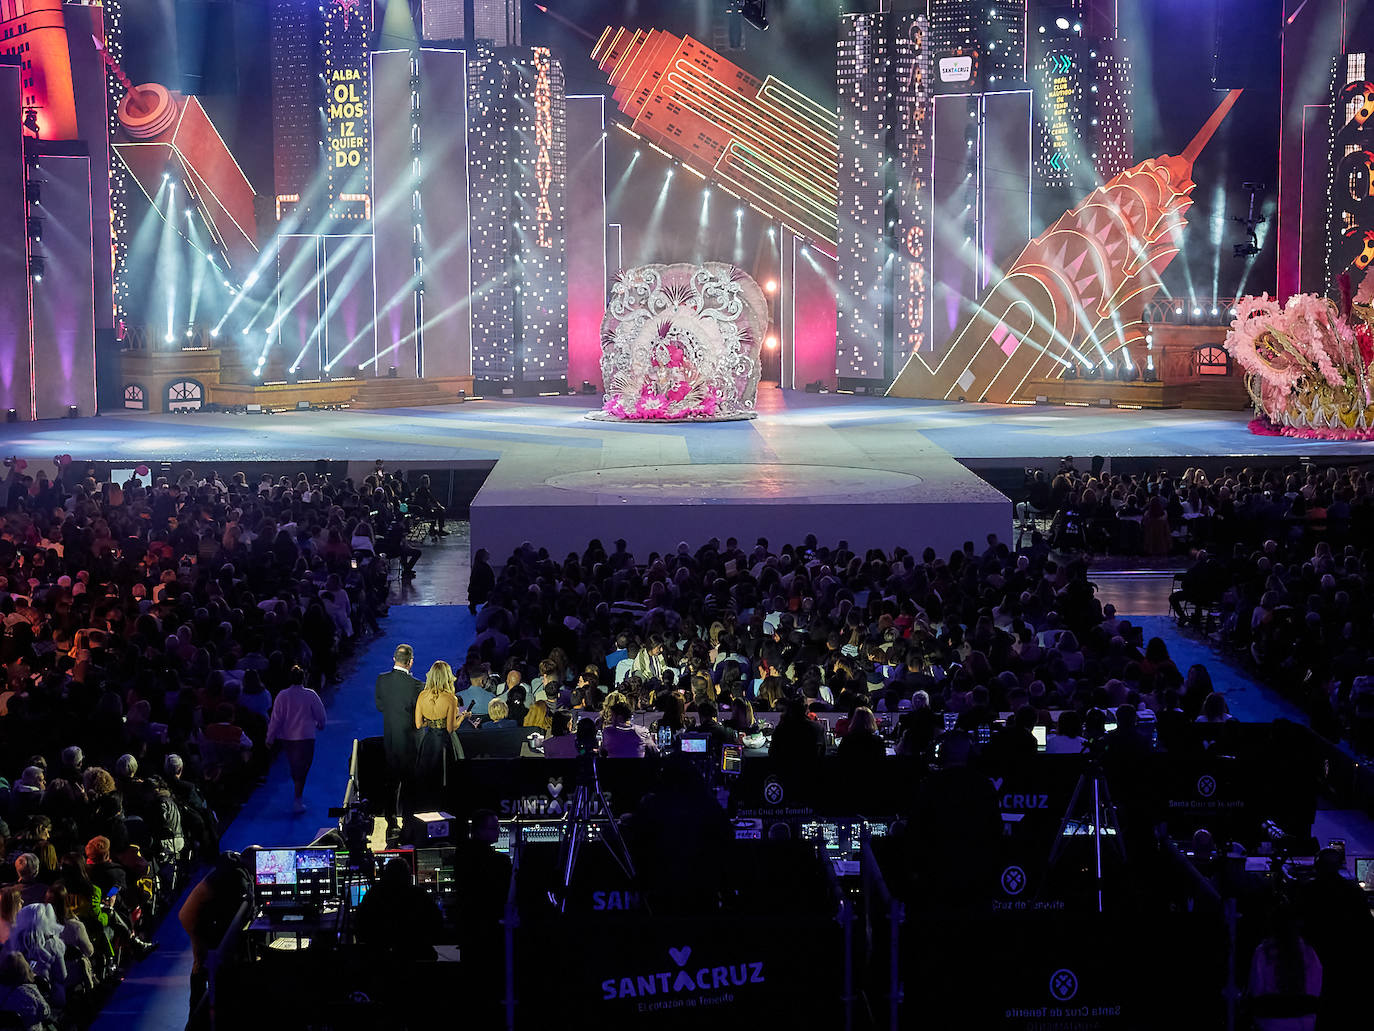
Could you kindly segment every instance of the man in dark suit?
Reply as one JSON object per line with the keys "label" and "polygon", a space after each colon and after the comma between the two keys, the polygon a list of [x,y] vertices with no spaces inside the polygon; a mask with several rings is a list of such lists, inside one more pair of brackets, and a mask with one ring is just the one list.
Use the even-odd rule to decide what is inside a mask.
{"label": "man in dark suit", "polygon": [[389,836],[399,831],[398,818],[399,799],[403,786],[409,782],[415,768],[417,744],[414,721],[416,706],[423,684],[409,673],[414,663],[413,650],[409,644],[399,644],[393,653],[393,669],[378,676],[375,688],[376,707],[383,715],[383,742],[386,761],[391,781],[385,792],[386,821]]}

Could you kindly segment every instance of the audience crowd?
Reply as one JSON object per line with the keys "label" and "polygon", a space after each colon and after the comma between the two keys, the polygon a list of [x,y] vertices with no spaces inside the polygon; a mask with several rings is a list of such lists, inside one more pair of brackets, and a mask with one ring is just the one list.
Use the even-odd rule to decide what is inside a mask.
{"label": "audience crowd", "polygon": [[[468,689],[460,693],[479,715],[495,709],[531,730],[524,754],[559,754],[579,712],[600,721],[606,754],[642,754],[696,724],[719,741],[769,748],[772,755],[820,754],[827,744],[816,717],[829,723],[841,753],[881,755],[880,724],[898,754],[928,755],[947,723],[975,732],[1009,713],[1013,717],[986,742],[987,749],[1035,750],[1034,726],[1059,732],[1053,750],[1082,750],[1085,739],[1103,735],[1108,710],[1133,712],[1157,723],[1162,744],[1180,722],[1227,719],[1224,698],[1212,692],[1205,668],[1178,670],[1158,638],[1145,643],[1140,630],[1099,602],[1083,561],[1017,554],[991,536],[980,552],[971,541],[949,558],[903,551],[854,553],[842,542],[830,548],[812,539],[775,550],[762,538],[745,551],[734,538],[637,558],[617,541],[609,552],[598,541],[560,561],[530,546],[521,547],[493,576],[464,667]],[[631,733],[636,713],[655,713],[649,734]],[[780,717],[760,722],[756,714],[771,711]]]}
{"label": "audience crowd", "polygon": [[405,485],[379,467],[360,484],[332,481],[321,472],[251,481],[241,472],[224,481],[214,472],[153,475],[144,467],[124,484],[102,483],[60,461],[53,476],[11,459],[0,487],[0,666],[0,1012],[24,1027],[79,1022],[97,988],[150,947],[142,931],[158,917],[197,859],[215,855],[221,818],[241,802],[266,769],[268,726],[276,694],[303,680],[320,687],[337,679],[339,658],[386,613],[389,557],[411,568],[419,552],[406,542]]}

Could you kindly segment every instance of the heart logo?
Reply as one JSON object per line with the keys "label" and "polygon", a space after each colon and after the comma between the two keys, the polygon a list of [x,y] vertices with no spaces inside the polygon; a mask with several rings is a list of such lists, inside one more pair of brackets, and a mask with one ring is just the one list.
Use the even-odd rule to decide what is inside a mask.
{"label": "heart logo", "polygon": [[1005,779],[998,777],[1000,778],[992,778],[992,784],[996,790],[1001,790],[1004,780]]}
{"label": "heart logo", "polygon": [[687,946],[678,948],[670,947],[668,951],[671,957],[679,967],[684,967],[691,955],[691,947]]}
{"label": "heart logo", "polygon": [[562,793],[563,785],[563,779],[559,777],[557,778],[550,778],[548,785],[548,790],[550,795],[556,798]]}

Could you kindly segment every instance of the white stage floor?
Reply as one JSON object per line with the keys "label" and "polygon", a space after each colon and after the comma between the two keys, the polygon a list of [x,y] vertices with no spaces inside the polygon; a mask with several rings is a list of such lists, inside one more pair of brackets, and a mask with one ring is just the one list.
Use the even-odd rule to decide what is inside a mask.
{"label": "white stage floor", "polygon": [[717,534],[780,539],[809,531],[824,536],[847,526],[851,545],[908,543],[938,547],[1009,531],[1010,507],[1002,496],[960,465],[1042,463],[1070,453],[1078,457],[1309,456],[1374,455],[1374,444],[1329,443],[1250,435],[1245,413],[980,405],[786,392],[767,386],[760,391],[760,417],[755,421],[688,425],[632,425],[589,421],[583,416],[600,398],[585,397],[473,402],[449,407],[379,411],[295,412],[273,416],[119,414],[95,418],[0,425],[0,451],[46,467],[56,453],[71,453],[77,461],[214,461],[225,475],[241,463],[349,461],[356,476],[379,457],[388,463],[494,469],[473,507],[473,539],[497,554],[523,538],[577,548],[590,536],[650,541],[655,550]]}
{"label": "white stage floor", "polygon": [[667,438],[660,446],[700,461],[734,461],[790,428],[816,427],[836,431],[855,425],[877,426],[904,440],[920,438],[958,459],[1042,460],[1066,454],[1151,457],[1374,454],[1374,443],[1327,442],[1255,436],[1247,431],[1248,413],[985,405],[799,393],[765,386],[760,392],[761,417],[756,421],[686,426],[622,425],[584,420],[583,413],[599,404],[599,397],[573,397],[477,402],[437,408],[292,412],[272,416],[115,414],[93,418],[0,424],[0,451],[44,462],[67,451],[79,460],[272,461],[354,460],[490,462],[519,448],[556,442],[564,446],[598,448],[618,434]]}

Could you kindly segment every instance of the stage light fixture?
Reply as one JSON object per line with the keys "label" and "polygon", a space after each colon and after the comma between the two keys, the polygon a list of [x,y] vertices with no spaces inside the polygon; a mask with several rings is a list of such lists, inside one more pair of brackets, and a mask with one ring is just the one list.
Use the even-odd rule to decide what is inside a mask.
{"label": "stage light fixture", "polygon": [[770,294],[777,292],[778,284],[776,280],[770,278],[765,285],[765,291]]}
{"label": "stage light fixture", "polygon": [[219,331],[217,327],[213,327],[210,331],[210,336],[217,339]]}
{"label": "stage light fixture", "polygon": [[169,331],[164,337],[164,342],[169,343],[173,342],[174,338],[172,333]]}
{"label": "stage light fixture", "polygon": [[44,257],[37,255],[31,255],[29,264],[30,274],[35,282],[41,282],[43,274],[46,270],[46,266]]}
{"label": "stage light fixture", "polygon": [[6,415],[6,421],[9,423],[16,423],[18,420],[18,415],[17,410],[13,408],[8,408]]}
{"label": "stage light fixture", "polygon": [[66,417],[73,419],[78,418],[80,413],[79,406],[73,404],[68,406],[67,410]]}

